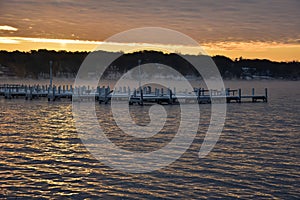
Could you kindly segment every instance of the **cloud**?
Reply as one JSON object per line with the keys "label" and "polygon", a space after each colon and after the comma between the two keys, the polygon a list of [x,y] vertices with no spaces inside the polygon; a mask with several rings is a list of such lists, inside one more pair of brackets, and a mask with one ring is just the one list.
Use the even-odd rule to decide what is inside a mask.
{"label": "cloud", "polygon": [[[77,38],[88,40],[104,40],[116,33],[133,28],[149,26],[154,26],[168,28],[185,33],[201,43],[210,42],[216,42],[229,37],[246,41],[252,40],[259,41],[269,41],[284,42],[288,39],[293,38],[299,38],[300,24],[300,1],[292,0],[281,1],[279,0],[268,0],[264,1],[256,0],[229,0],[225,2],[221,0],[212,1],[206,0],[188,0],[184,1],[180,0],[165,1],[157,0],[147,1],[133,0],[129,1],[93,0],[84,1],[60,0],[46,0],[42,1],[34,0],[21,1],[15,0],[3,1],[1,8],[2,12],[0,18],[3,24],[13,24],[17,23],[19,29],[18,36],[64,38],[70,38],[71,33],[76,33]],[[35,28],[32,30],[27,28],[30,26]]]}
{"label": "cloud", "polygon": [[18,44],[21,43],[17,40],[12,38],[4,37],[0,37],[0,43],[5,44]]}
{"label": "cloud", "polygon": [[218,50],[219,51],[246,51],[250,50],[254,52],[259,51],[263,51],[267,49],[290,48],[299,48],[299,44],[295,43],[286,43],[270,41],[263,42],[259,41],[232,41],[226,42],[222,41],[220,42],[208,43],[204,43],[203,46],[206,50],[210,51],[214,50],[214,51]]}
{"label": "cloud", "polygon": [[13,44],[12,43],[16,44],[17,43],[27,42],[36,43],[45,43],[62,44],[101,44],[104,42],[94,41],[81,40],[63,39],[58,39],[40,38],[20,37],[0,37],[0,42],[9,44],[9,43]]}
{"label": "cloud", "polygon": [[2,25],[1,27],[0,25],[0,30],[9,31],[17,31],[18,29],[14,27],[6,25]]}

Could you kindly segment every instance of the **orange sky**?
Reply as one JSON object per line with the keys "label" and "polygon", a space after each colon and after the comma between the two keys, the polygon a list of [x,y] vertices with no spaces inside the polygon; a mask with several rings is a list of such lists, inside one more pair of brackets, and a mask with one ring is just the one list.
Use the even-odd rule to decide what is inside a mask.
{"label": "orange sky", "polygon": [[[276,61],[287,61],[300,60],[300,45],[294,44],[279,44],[256,42],[225,42],[221,43],[207,43],[200,46],[210,55],[224,55],[233,59],[238,58],[241,56],[245,58],[249,58],[256,59],[254,58],[268,59]],[[91,51],[98,47],[101,43],[102,50],[113,51],[126,51],[127,48],[125,43],[121,45],[116,44],[104,43],[100,41],[86,41],[82,40],[60,39],[48,39],[36,38],[14,37],[0,37],[0,49],[5,50],[12,51],[16,50],[23,51],[27,51],[41,49],[57,50],[78,51]],[[179,46],[178,50],[185,54],[198,54],[199,52],[198,48],[188,47],[184,48]],[[164,49],[163,44],[162,46],[156,48]],[[135,44],[137,46],[139,45]]]}

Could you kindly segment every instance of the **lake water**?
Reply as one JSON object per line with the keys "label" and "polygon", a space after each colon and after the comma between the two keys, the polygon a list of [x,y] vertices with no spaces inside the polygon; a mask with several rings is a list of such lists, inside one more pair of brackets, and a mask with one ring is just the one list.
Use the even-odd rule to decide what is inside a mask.
{"label": "lake water", "polygon": [[[60,199],[65,197],[81,199],[88,198],[122,199],[161,198],[171,199],[176,198],[190,199],[223,198],[299,199],[300,171],[300,97],[299,82],[285,81],[227,81],[225,86],[233,88],[243,88],[249,93],[254,86],[261,94],[266,86],[269,90],[269,103],[261,103],[228,104],[226,121],[223,132],[214,148],[205,158],[199,159],[198,153],[209,123],[210,113],[210,105],[200,105],[201,115],[198,133],[192,145],[181,157],[170,165],[157,171],[139,174],[132,174],[116,170],[107,166],[92,156],[82,143],[77,133],[73,120],[71,103],[66,101],[56,102],[49,102],[42,100],[26,101],[22,99],[6,100],[0,96],[0,198],[30,198],[35,197]],[[178,106],[165,106],[169,122],[175,126],[165,126],[162,132],[149,141],[133,141],[122,134],[112,122],[109,105],[96,105],[96,111],[100,123],[104,123],[110,139],[122,148],[137,151],[149,151],[161,147],[173,137],[177,122]],[[147,122],[148,118],[143,115],[148,111],[149,107],[134,106],[131,110],[133,118],[138,122],[143,123],[143,119]]]}

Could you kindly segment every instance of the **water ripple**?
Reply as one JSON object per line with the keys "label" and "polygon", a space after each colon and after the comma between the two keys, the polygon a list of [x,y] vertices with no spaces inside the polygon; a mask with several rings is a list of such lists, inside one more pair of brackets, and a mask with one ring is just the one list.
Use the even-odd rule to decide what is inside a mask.
{"label": "water ripple", "polygon": [[[143,174],[129,174],[118,171],[106,166],[96,159],[87,151],[77,134],[73,121],[71,104],[66,102],[24,101],[20,99],[0,102],[0,198],[28,198],[53,199],[70,198],[83,199],[88,198],[121,199],[152,199],[161,198],[166,199],[181,198],[188,199],[222,198],[299,199],[300,171],[300,158],[299,115],[295,109],[300,107],[294,103],[299,96],[291,97],[291,100],[283,105],[278,95],[297,86],[287,84],[287,89],[273,89],[269,104],[229,104],[225,127],[220,139],[212,152],[203,159],[198,159],[198,153],[209,123],[210,116],[209,111],[210,107],[205,105],[201,109],[201,117],[197,136],[188,151],[183,154],[181,158],[169,166],[154,172]],[[96,108],[99,122],[105,124],[109,138],[122,148],[138,151],[149,151],[162,146],[174,136],[174,130],[177,118],[177,110],[168,107],[170,125],[164,127],[163,132],[148,140],[135,140],[131,137],[126,137],[115,125],[105,106]],[[137,119],[142,108],[136,107],[132,111]]]}

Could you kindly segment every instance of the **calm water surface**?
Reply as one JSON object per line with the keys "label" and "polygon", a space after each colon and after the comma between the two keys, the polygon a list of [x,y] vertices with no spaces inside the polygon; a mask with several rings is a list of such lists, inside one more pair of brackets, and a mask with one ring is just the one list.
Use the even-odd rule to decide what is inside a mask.
{"label": "calm water surface", "polygon": [[[44,100],[27,101],[23,99],[5,100],[0,96],[0,198],[51,198],[60,199],[65,197],[82,199],[87,198],[123,199],[160,198],[172,199],[177,198],[223,198],[300,199],[300,130],[299,121],[300,99],[299,82],[279,81],[250,81],[238,82],[230,81],[225,84],[233,88],[248,88],[249,94],[252,86],[263,92],[264,86],[269,88],[269,103],[260,103],[228,104],[228,108],[226,123],[220,139],[211,153],[203,159],[198,159],[198,153],[209,123],[209,105],[200,105],[201,117],[197,136],[188,151],[179,159],[169,166],[154,172],[142,174],[131,174],[115,170],[105,165],[93,157],[84,146],[77,134],[72,115],[72,106],[70,102],[48,102]],[[125,136],[112,122],[109,105],[97,105],[97,114],[100,123],[105,124],[105,129],[110,139],[118,145],[123,148],[135,151],[150,151],[161,147],[171,140],[177,127],[178,106],[164,106],[168,114],[167,124],[161,133],[146,141],[134,140]],[[139,123],[145,123],[149,118],[143,116],[150,108],[134,106],[131,110],[133,118]]]}

